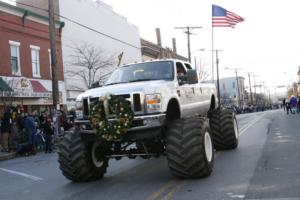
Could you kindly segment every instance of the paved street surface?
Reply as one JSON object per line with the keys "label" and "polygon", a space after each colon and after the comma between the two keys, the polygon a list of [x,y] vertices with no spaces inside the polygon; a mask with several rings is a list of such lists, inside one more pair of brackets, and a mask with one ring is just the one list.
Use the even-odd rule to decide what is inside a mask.
{"label": "paved street surface", "polygon": [[300,115],[287,115],[281,110],[238,115],[238,120],[240,132],[240,142],[238,150],[217,152],[213,174],[209,178],[193,180],[176,180],[169,173],[165,158],[147,160],[139,159],[133,160],[123,159],[117,162],[112,160],[105,178],[99,181],[86,183],[73,183],[63,177],[58,167],[57,154],[39,154],[35,156],[14,159],[0,162],[0,200],[14,200],[18,199],[27,200],[83,200],[104,199],[152,200],[159,199],[168,200],[173,199],[196,200],[247,199],[276,199],[280,200],[291,199],[300,199]]}

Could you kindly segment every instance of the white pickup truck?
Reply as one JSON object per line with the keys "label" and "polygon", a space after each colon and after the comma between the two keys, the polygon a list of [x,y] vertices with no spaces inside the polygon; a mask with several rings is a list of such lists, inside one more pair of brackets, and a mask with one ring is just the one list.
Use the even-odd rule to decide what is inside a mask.
{"label": "white pickup truck", "polygon": [[[216,91],[214,84],[199,82],[199,76],[189,63],[173,59],[165,59],[131,64],[119,67],[113,72],[104,86],[88,90],[77,97],[76,124],[76,130],[67,133],[60,144],[59,158],[60,168],[65,176],[73,181],[87,181],[102,178],[105,172],[110,158],[120,159],[125,156],[132,158],[139,156],[146,158],[166,155],[171,173],[176,177],[185,178],[191,178],[208,176],[212,171],[214,156],[214,149],[235,149],[238,145],[238,130],[235,115],[231,110],[217,108],[218,102]],[[131,126],[120,138],[108,141],[100,137],[91,127],[91,103],[108,94],[123,98],[134,115]]]}

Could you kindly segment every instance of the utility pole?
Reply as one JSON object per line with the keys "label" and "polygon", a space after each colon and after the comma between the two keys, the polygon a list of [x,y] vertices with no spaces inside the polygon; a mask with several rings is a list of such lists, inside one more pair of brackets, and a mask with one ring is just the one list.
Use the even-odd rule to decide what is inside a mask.
{"label": "utility pole", "polygon": [[218,107],[221,108],[221,105],[220,92],[219,76],[219,60],[218,53],[222,51],[223,50],[212,50],[216,52],[216,59],[217,75],[217,91],[218,103]]}
{"label": "utility pole", "polygon": [[240,108],[241,104],[240,106],[241,103],[240,98],[241,100],[240,96],[240,92],[239,81],[237,68],[235,68],[236,79],[237,83],[238,97],[238,105]]}
{"label": "utility pole", "polygon": [[256,86],[256,82],[255,78],[256,76],[254,72],[253,76],[254,80],[254,94],[256,105],[257,103],[257,99]]}
{"label": "utility pole", "polygon": [[187,34],[187,38],[188,54],[188,59],[190,63],[191,61],[191,57],[190,42],[190,35],[194,33],[190,32],[194,29],[199,29],[203,27],[195,27],[197,26],[193,27],[188,26],[184,27],[175,27],[175,29],[182,29],[187,30],[183,32]]}
{"label": "utility pole", "polygon": [[250,94],[251,103],[253,106],[253,98],[252,94],[251,81],[251,77],[249,72],[248,74],[249,80]]}
{"label": "utility pole", "polygon": [[257,92],[256,87],[257,87],[256,83],[256,79],[254,78],[259,77],[253,72],[254,86],[254,96],[255,104],[257,104]]}
{"label": "utility pole", "polygon": [[48,0],[49,16],[49,32],[50,40],[51,58],[52,86],[53,109],[53,111],[52,113],[55,120],[55,124],[56,134],[58,134],[58,122],[57,113],[56,109],[60,109],[58,108],[59,104],[59,91],[58,86],[57,69],[57,65],[56,46],[56,33],[55,24],[54,9],[53,0]]}

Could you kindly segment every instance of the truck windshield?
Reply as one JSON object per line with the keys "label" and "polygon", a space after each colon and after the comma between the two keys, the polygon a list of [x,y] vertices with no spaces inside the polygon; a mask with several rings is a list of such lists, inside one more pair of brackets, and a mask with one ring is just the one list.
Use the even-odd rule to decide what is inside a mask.
{"label": "truck windshield", "polygon": [[108,80],[107,79],[106,85],[110,85],[115,84],[133,82],[141,81],[160,80],[173,80],[174,74],[173,66],[173,62],[169,61],[161,61],[159,62],[151,62],[143,63],[128,65],[121,67],[114,71]]}

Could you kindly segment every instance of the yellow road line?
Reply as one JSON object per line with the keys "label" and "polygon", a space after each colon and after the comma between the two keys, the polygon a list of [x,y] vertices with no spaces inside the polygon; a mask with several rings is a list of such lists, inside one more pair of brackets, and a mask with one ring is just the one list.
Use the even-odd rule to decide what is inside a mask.
{"label": "yellow road line", "polygon": [[[177,186],[172,189],[165,195],[162,198],[162,200],[169,200],[173,198],[174,194],[180,190],[186,183],[186,181],[184,181],[176,182],[175,179],[172,179],[165,183],[158,191],[151,194],[146,200],[155,200],[165,192],[172,186],[172,185]],[[253,125],[263,117],[266,113],[265,113],[259,117],[253,120],[248,124],[244,126],[240,129],[240,136],[245,133],[245,131]],[[220,151],[216,151],[214,156],[216,159],[219,155],[220,157],[221,152]]]}
{"label": "yellow road line", "polygon": [[169,181],[164,184],[158,191],[151,194],[146,200],[153,200],[157,199],[160,195],[172,186],[175,182],[175,180],[173,179]]}
{"label": "yellow road line", "polygon": [[168,193],[161,199],[163,200],[169,200],[173,198],[174,194],[180,190],[186,183],[186,181],[182,181],[178,184],[177,185],[177,186]]}

